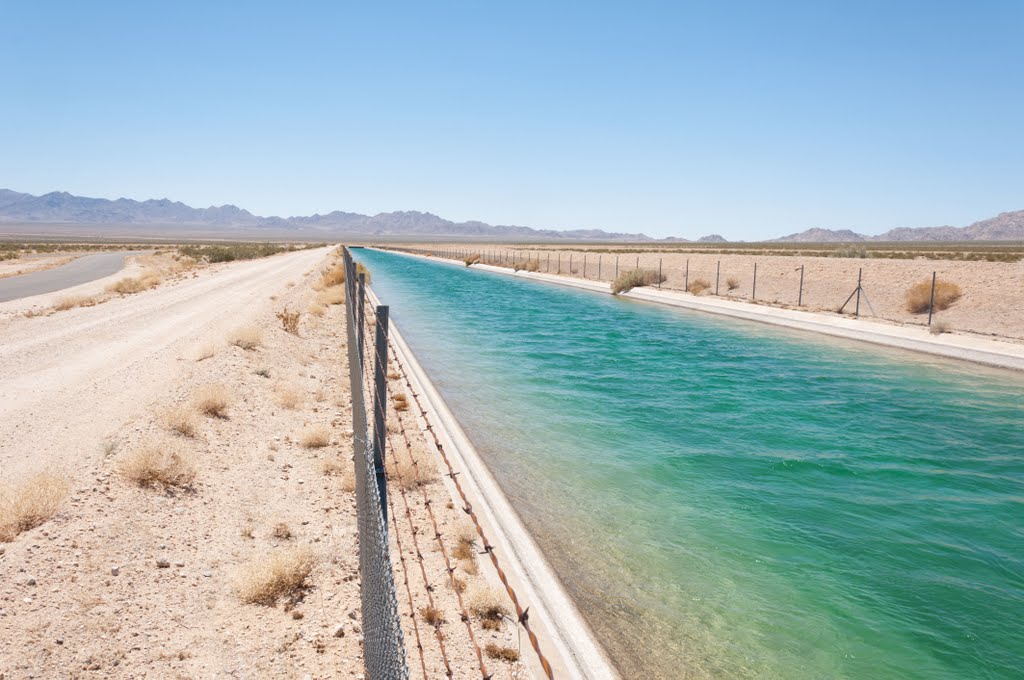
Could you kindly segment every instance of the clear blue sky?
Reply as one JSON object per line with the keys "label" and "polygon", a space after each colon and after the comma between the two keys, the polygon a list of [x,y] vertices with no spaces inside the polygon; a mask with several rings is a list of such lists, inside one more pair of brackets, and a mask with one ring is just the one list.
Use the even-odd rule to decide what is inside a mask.
{"label": "clear blue sky", "polygon": [[1002,211],[1024,209],[1024,2],[835,2],[563,3],[123,2],[61,2],[6,0],[0,10],[0,187],[36,193],[60,189],[89,196],[177,199],[198,207],[231,202],[259,214],[288,216],[340,209],[368,213],[416,208],[453,219],[554,228],[588,227],[694,237],[716,231],[731,239],[767,238],[817,226],[876,233],[895,226],[963,225]]}

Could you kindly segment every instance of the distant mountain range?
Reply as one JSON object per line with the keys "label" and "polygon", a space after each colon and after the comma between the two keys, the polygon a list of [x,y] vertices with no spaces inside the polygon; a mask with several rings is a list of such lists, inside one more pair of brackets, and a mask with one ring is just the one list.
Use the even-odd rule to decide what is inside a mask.
{"label": "distant mountain range", "polygon": [[0,189],[0,222],[94,225],[126,225],[157,227],[182,226],[212,228],[231,234],[236,232],[277,234],[301,236],[361,235],[375,236],[458,237],[480,237],[528,239],[610,240],[635,242],[654,240],[641,233],[612,233],[596,229],[554,230],[515,226],[492,225],[477,221],[456,223],[429,213],[410,211],[383,213],[371,216],[339,211],[321,215],[287,217],[260,217],[233,205],[197,209],[182,203],[166,199],[138,201],[124,198],[113,200],[75,196],[66,192],[54,192],[39,196]]}
{"label": "distant mountain range", "polygon": [[[381,213],[373,216],[337,211],[324,215],[282,217],[260,217],[234,205],[197,208],[166,199],[138,201],[124,198],[113,200],[75,196],[66,192],[53,192],[40,196],[0,188],[0,229],[3,223],[53,225],[97,225],[97,232],[102,227],[133,227],[135,231],[167,232],[170,226],[179,231],[202,231],[205,235],[325,238],[336,236],[398,236],[441,238],[449,237],[529,240],[536,239],[647,242],[656,240],[642,233],[607,232],[599,229],[555,230],[515,226],[493,225],[477,221],[454,222],[426,212],[408,211]],[[779,242],[941,241],[974,240],[998,241],[1024,240],[1024,210],[1006,213],[960,228],[950,226],[894,229],[877,236],[866,236],[847,229],[839,230],[815,228],[773,240]],[[713,233],[697,240],[702,243],[726,243],[726,239]],[[670,237],[662,241],[680,243],[691,242],[686,238]]]}
{"label": "distant mountain range", "polygon": [[913,228],[903,227],[893,229],[876,236],[866,236],[847,229],[837,230],[815,228],[773,240],[779,242],[850,242],[873,241],[889,242],[910,241],[1007,241],[1024,240],[1024,210],[1002,213],[995,217],[977,222],[965,227],[954,227],[950,226]]}

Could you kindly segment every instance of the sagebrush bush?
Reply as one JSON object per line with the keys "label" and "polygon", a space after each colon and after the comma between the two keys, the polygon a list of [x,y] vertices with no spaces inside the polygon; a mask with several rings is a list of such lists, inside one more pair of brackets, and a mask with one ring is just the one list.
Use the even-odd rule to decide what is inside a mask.
{"label": "sagebrush bush", "polygon": [[121,459],[120,470],[125,477],[143,487],[190,487],[196,476],[196,470],[192,461],[192,457],[180,442],[167,438],[160,438],[145,442]]}
{"label": "sagebrush bush", "polygon": [[70,482],[66,477],[50,472],[40,472],[19,483],[11,484],[0,490],[0,542],[11,542],[21,533],[37,527],[56,515],[70,488]]}
{"label": "sagebrush bush", "polygon": [[540,269],[540,264],[539,260],[530,260],[528,259],[515,262],[511,265],[514,271],[519,271],[538,272]]}
{"label": "sagebrush bush", "polygon": [[[932,279],[925,279],[911,287],[906,293],[906,306],[909,312],[917,314],[927,312],[930,306]],[[959,286],[955,283],[938,278],[935,282],[935,291],[934,310],[945,310],[961,297],[962,292]]]}
{"label": "sagebrush bush", "polygon": [[464,258],[463,260],[467,267],[480,262],[482,256],[478,253],[474,253]]}
{"label": "sagebrush bush", "polygon": [[730,276],[726,280],[727,290],[730,291],[736,290],[740,284],[739,280],[735,277]]}
{"label": "sagebrush bush", "polygon": [[97,304],[96,298],[82,295],[73,295],[59,298],[53,308],[58,311],[63,311],[79,307],[89,307]]}
{"label": "sagebrush bush", "polygon": [[508,646],[500,646],[492,642],[486,645],[484,651],[489,658],[506,661],[511,663],[519,660],[520,656],[516,648]]}
{"label": "sagebrush bush", "polygon": [[622,293],[627,292],[636,287],[653,285],[657,285],[665,281],[665,277],[655,270],[643,269],[635,269],[620,273],[613,282],[611,287],[612,293],[616,295]]}
{"label": "sagebrush bush", "polygon": [[329,428],[323,425],[313,425],[305,428],[300,434],[298,439],[301,446],[305,448],[322,448],[328,446],[330,442],[330,432]]}
{"label": "sagebrush bush", "polygon": [[198,432],[198,422],[192,410],[183,405],[175,405],[167,410],[165,416],[165,420],[168,427],[175,432],[187,437],[195,437]]}
{"label": "sagebrush bush", "polygon": [[710,289],[711,285],[706,279],[698,278],[691,281],[690,282],[687,289],[692,295],[698,295],[704,291]]}
{"label": "sagebrush bush", "polygon": [[297,546],[293,548],[282,549],[251,561],[240,573],[236,582],[236,591],[242,602],[272,606],[281,598],[289,596],[304,587],[316,564],[316,558],[312,550],[306,546]]}
{"label": "sagebrush bush", "polygon": [[297,336],[299,335],[300,313],[298,312],[291,312],[287,308],[277,313],[277,317],[281,323],[284,330],[289,333]]}

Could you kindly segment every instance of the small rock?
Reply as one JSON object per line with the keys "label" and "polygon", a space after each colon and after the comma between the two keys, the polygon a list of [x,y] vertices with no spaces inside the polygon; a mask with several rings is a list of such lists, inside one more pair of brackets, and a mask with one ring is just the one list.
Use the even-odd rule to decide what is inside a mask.
{"label": "small rock", "polygon": [[212,572],[206,571],[207,572],[203,572],[203,576],[206,578],[208,578],[212,577]]}
{"label": "small rock", "polygon": [[334,627],[333,634],[334,638],[341,638],[345,636],[344,624],[339,624]]}
{"label": "small rock", "polygon": [[170,568],[170,561],[165,558],[156,558],[156,566],[159,568]]}
{"label": "small rock", "polygon": [[34,586],[38,584],[35,578],[31,577],[30,577],[26,580],[26,584],[30,586]]}
{"label": "small rock", "polygon": [[176,561],[175,562],[175,566],[180,568],[185,566],[185,562],[182,560],[178,560]]}
{"label": "small rock", "polygon": [[356,612],[354,610],[350,610],[348,614],[349,618],[353,620],[356,620],[357,616]]}
{"label": "small rock", "polygon": [[64,641],[64,639],[62,638],[56,638],[55,643],[58,645],[63,645]]}
{"label": "small rock", "polygon": [[114,576],[118,576],[119,574],[119,568],[118,566],[115,566],[111,567],[111,575]]}

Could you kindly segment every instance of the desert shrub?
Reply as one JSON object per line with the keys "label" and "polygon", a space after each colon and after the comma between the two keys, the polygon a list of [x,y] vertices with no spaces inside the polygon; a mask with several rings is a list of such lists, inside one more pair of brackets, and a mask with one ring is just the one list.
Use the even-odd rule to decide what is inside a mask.
{"label": "desert shrub", "polygon": [[298,387],[290,384],[280,384],[275,389],[277,403],[284,408],[293,410],[301,406],[303,402],[302,394]]}
{"label": "desert shrub", "polygon": [[506,603],[507,597],[492,587],[483,585],[474,587],[471,591],[468,598],[468,607],[470,612],[480,618],[482,625],[489,621],[499,626],[484,626],[491,628],[499,627],[501,622],[502,618],[509,616],[509,610]]}
{"label": "desert shrub", "polygon": [[293,534],[287,523],[283,522],[278,522],[275,526],[271,533],[272,537],[282,540],[292,539]]}
{"label": "desert shrub", "polygon": [[143,487],[190,487],[195,479],[196,471],[190,456],[180,443],[166,437],[146,442],[130,453],[123,457],[120,463],[120,471],[128,479]]}
{"label": "desert shrub", "polygon": [[622,293],[627,292],[636,287],[660,284],[666,280],[664,276],[653,270],[645,269],[636,269],[622,272],[621,272],[612,283],[612,293],[616,295]]}
{"label": "desert shrub", "polygon": [[341,285],[336,285],[325,288],[316,295],[316,303],[320,305],[337,305],[345,303],[345,288]]}
{"label": "desert shrub", "polygon": [[727,290],[730,291],[736,290],[740,284],[739,280],[735,277],[730,276],[726,280]]}
{"label": "desert shrub", "polygon": [[427,606],[420,609],[420,614],[423,620],[432,626],[437,627],[446,622],[445,621],[443,614],[440,610],[432,606]]}
{"label": "desert shrub", "polygon": [[161,282],[161,278],[159,274],[155,272],[147,272],[137,277],[126,277],[118,281],[107,286],[106,291],[121,294],[133,294],[141,292],[157,286]]}
{"label": "desert shrub", "polygon": [[706,279],[698,278],[690,282],[687,289],[692,295],[697,295],[706,290],[710,289],[711,285]]}
{"label": "desert shrub", "polygon": [[97,304],[96,298],[88,296],[78,295],[60,297],[53,308],[58,311],[64,311],[72,308],[93,306]]}
{"label": "desert shrub", "polygon": [[832,252],[831,256],[841,258],[866,258],[870,257],[870,254],[864,246],[847,246],[838,248]]}
{"label": "desert shrub", "polygon": [[246,350],[255,350],[261,343],[261,334],[259,328],[254,325],[248,325],[237,328],[228,335],[228,343]]}
{"label": "desert shrub", "polygon": [[286,308],[276,314],[277,317],[280,321],[284,330],[289,333],[298,336],[299,334],[300,312],[291,312]]}
{"label": "desert shrub", "polygon": [[314,317],[321,317],[325,314],[326,308],[322,305],[314,302],[309,305],[306,310],[307,314]]}
{"label": "desert shrub", "polygon": [[196,391],[193,398],[193,402],[197,410],[209,416],[221,418],[225,418],[227,410],[230,404],[230,397],[226,387],[219,384],[209,384],[200,387]]}
{"label": "desert shrub", "polygon": [[463,260],[467,267],[480,262],[481,260],[481,255],[478,253],[474,253],[464,258]]}
{"label": "desert shrub", "polygon": [[328,446],[330,442],[330,429],[323,425],[315,425],[306,427],[299,435],[298,440],[301,446],[305,448],[322,448]]}
{"label": "desert shrub", "polygon": [[0,490],[0,542],[11,542],[21,533],[39,526],[57,514],[61,504],[71,487],[67,478],[50,472],[40,472],[19,483],[10,485]]}
{"label": "desert shrub", "polygon": [[183,405],[176,405],[167,410],[165,417],[165,421],[168,427],[173,431],[187,437],[195,437],[198,431],[198,423],[192,410]]}
{"label": "desert shrub", "polygon": [[514,262],[512,265],[513,271],[521,271],[536,272],[540,270],[540,264],[539,260],[532,260],[528,259]]}
{"label": "desert shrub", "polygon": [[515,662],[519,660],[520,656],[517,649],[509,646],[500,646],[494,643],[487,643],[484,650],[489,658],[501,660],[509,662]]}
{"label": "desert shrub", "polygon": [[338,261],[324,271],[319,282],[321,288],[327,288],[341,285],[345,282],[346,276],[345,267],[343,261]]}
{"label": "desert shrub", "polygon": [[[914,314],[928,312],[931,296],[931,289],[932,283],[931,279],[925,279],[911,287],[905,294],[907,310]],[[943,310],[951,306],[962,294],[959,286],[952,282],[937,278],[935,282],[935,290],[934,309]]]}
{"label": "desert shrub", "polygon": [[300,249],[292,245],[263,243],[238,243],[236,244],[212,245],[196,245],[182,246],[178,248],[180,254],[196,260],[203,259],[210,263],[229,262],[238,260],[255,259]]}
{"label": "desert shrub", "polygon": [[406,411],[409,407],[408,401],[406,395],[403,393],[398,393],[393,395],[392,399],[393,401],[393,405],[396,411]]}
{"label": "desert shrub", "polygon": [[934,320],[929,328],[929,332],[934,335],[939,335],[950,331],[951,329],[950,325],[944,320]]}
{"label": "desert shrub", "polygon": [[212,357],[217,353],[217,346],[213,341],[208,341],[197,347],[195,355],[195,361],[199,362]]}
{"label": "desert shrub", "polygon": [[306,545],[279,550],[249,563],[238,576],[236,583],[236,591],[242,602],[272,606],[281,598],[292,595],[304,587],[316,563],[315,555]]}

